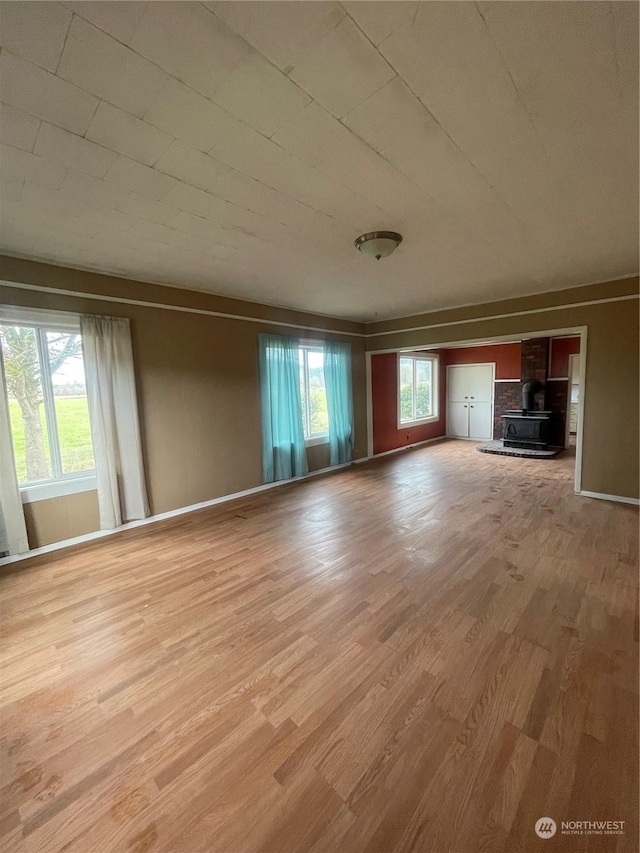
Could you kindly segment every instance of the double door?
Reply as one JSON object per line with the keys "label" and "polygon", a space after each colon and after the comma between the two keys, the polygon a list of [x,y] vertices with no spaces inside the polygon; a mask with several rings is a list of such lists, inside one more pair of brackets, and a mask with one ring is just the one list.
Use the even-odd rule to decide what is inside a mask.
{"label": "double door", "polygon": [[489,440],[493,437],[493,388],[494,364],[473,364],[471,365],[450,365],[447,369],[447,433],[450,437]]}

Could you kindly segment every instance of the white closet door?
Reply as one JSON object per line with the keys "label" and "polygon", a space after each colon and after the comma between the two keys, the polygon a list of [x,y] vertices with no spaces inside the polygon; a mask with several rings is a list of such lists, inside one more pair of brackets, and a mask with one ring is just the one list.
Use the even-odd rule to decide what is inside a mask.
{"label": "white closet door", "polygon": [[492,416],[492,407],[490,402],[479,402],[475,401],[470,404],[469,413],[469,437],[476,439],[491,439],[493,431]]}
{"label": "white closet door", "polygon": [[448,385],[447,392],[449,401],[464,401],[468,398],[470,393],[474,393],[470,389],[470,385],[468,373],[468,368],[464,366],[451,366],[447,372]]}
{"label": "white closet door", "polygon": [[449,401],[448,413],[447,434],[452,437],[469,438],[469,411],[467,403],[455,401]]}
{"label": "white closet door", "polygon": [[493,396],[493,369],[491,365],[471,365],[466,369],[467,375],[467,385],[470,399],[479,402],[491,403]]}
{"label": "white closet door", "polygon": [[447,434],[452,437],[490,440],[493,435],[492,408],[493,400],[493,365],[457,365],[449,367],[447,374],[447,389],[448,411]]}

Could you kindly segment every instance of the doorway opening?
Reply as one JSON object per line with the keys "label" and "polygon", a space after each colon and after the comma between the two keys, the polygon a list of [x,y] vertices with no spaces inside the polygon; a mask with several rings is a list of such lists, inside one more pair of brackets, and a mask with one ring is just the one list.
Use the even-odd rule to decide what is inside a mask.
{"label": "doorway opening", "polygon": [[[541,417],[550,414],[548,446],[541,454],[536,450],[530,453],[551,459],[559,453],[575,461],[574,491],[581,491],[582,433],[587,329],[582,327],[528,334],[498,336],[490,340],[450,341],[436,344],[367,352],[368,392],[369,455],[374,456],[445,438],[463,439],[491,445],[503,443],[506,418],[518,413]],[[436,356],[439,364],[439,412],[436,420],[405,431],[396,420],[398,385],[398,360],[408,355],[416,357]],[[527,403],[528,413],[523,412],[523,386],[534,389]]]}
{"label": "doorway opening", "polygon": [[566,433],[565,445],[568,447],[575,447],[577,439],[578,427],[578,423],[580,416],[581,379],[580,370],[580,358],[579,354],[571,354],[569,358],[568,385],[568,391]]}

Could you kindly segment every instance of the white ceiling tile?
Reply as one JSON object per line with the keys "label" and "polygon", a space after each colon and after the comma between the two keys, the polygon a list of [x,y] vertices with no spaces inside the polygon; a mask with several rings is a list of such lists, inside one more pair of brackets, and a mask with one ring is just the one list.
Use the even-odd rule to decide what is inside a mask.
{"label": "white ceiling tile", "polygon": [[172,137],[160,131],[156,128],[106,102],[101,102],[86,134],[86,138],[149,166],[154,165],[160,156],[168,149],[172,142]]}
{"label": "white ceiling tile", "polygon": [[189,212],[201,217],[212,218],[218,221],[225,221],[226,214],[231,209],[231,205],[226,201],[188,184],[176,182],[175,186],[164,198],[164,203],[181,210]]}
{"label": "white ceiling tile", "polygon": [[562,204],[559,182],[549,167],[548,159],[530,117],[524,108],[512,80],[477,8],[471,4],[457,3],[452,9],[439,4],[423,5],[411,24],[400,27],[379,48],[418,96],[447,134],[507,203],[520,207],[523,216],[528,216],[534,208],[543,213]]}
{"label": "white ceiling tile", "polygon": [[226,173],[220,173],[210,190],[213,194],[247,210],[259,212],[263,199],[264,193],[269,191],[267,186],[255,179],[230,167]]}
{"label": "white ceiling tile", "polygon": [[389,2],[385,0],[350,0],[341,4],[373,43],[377,45],[403,25],[413,20],[419,5],[419,2],[406,2],[406,0],[393,0]]}
{"label": "white ceiling tile", "polygon": [[[177,141],[157,164],[157,168],[198,189],[204,190],[213,195],[246,209],[253,209],[256,198],[260,199],[262,195],[262,184],[250,177]],[[175,205],[179,190],[168,194],[165,201]],[[202,197],[192,193],[186,197],[197,204],[202,201]],[[199,210],[193,208],[189,211],[201,215]]]}
{"label": "white ceiling tile", "polygon": [[171,244],[173,237],[171,230],[165,226],[141,220],[132,227],[129,233],[133,238],[143,240],[148,240],[160,243]]}
{"label": "white ceiling tile", "polygon": [[310,165],[317,166],[340,150],[349,140],[352,134],[344,125],[316,102],[312,101],[272,136],[272,140]]}
{"label": "white ceiling tile", "polygon": [[426,143],[428,131],[436,125],[425,107],[400,78],[395,78],[347,115],[343,120],[345,125],[350,128],[377,151],[382,153],[406,139],[424,138]]}
{"label": "white ceiling tile", "polygon": [[179,184],[176,180],[136,161],[124,156],[120,155],[105,177],[106,181],[116,184],[121,187],[143,195],[152,199],[161,200],[173,189]]}
{"label": "white ceiling tile", "polygon": [[182,251],[194,255],[204,256],[208,259],[212,257],[219,259],[223,259],[237,256],[240,252],[232,247],[221,244],[212,239],[210,235],[206,234],[196,237],[176,229],[173,229],[171,233],[171,246],[176,247]]}
{"label": "white ceiling tile", "polygon": [[156,65],[146,60],[107,34],[75,15],[71,25],[57,73],[62,78],[141,118],[167,82],[167,74]]}
{"label": "white ceiling tile", "polygon": [[127,191],[115,185],[74,170],[69,169],[60,189],[62,193],[91,203],[113,208],[120,209],[127,195]]}
{"label": "white ceiling tile", "polygon": [[125,213],[129,213],[140,219],[144,219],[159,224],[167,224],[178,212],[177,208],[149,198],[136,192],[130,192],[120,209]]}
{"label": "white ceiling tile", "polygon": [[174,78],[170,78],[165,88],[152,105],[144,117],[145,121],[203,152],[208,152],[238,121],[226,111],[214,104],[209,100]]}
{"label": "white ceiling tile", "polygon": [[284,149],[242,122],[238,122],[213,148],[209,153],[211,157],[257,179],[264,177],[269,171],[285,161],[290,156]]}
{"label": "white ceiling tile", "polygon": [[15,177],[0,171],[0,198],[2,198],[2,203],[0,206],[0,210],[3,214],[6,209],[6,201],[15,202],[19,201],[21,196],[24,185],[24,179]]}
{"label": "white ceiling tile", "polygon": [[[396,217],[399,225],[415,217],[423,218],[427,211],[435,206],[433,200],[404,175],[357,137],[352,136],[350,144],[342,146],[338,149],[320,165],[320,171],[334,178],[360,196],[373,202]],[[445,214],[438,205],[438,213],[441,217]]]}
{"label": "white ceiling tile", "polygon": [[46,159],[81,171],[102,179],[119,155],[110,150],[48,123],[42,122],[34,150],[35,154]]}
{"label": "white ceiling tile", "polygon": [[99,229],[110,229],[118,231],[130,231],[139,218],[134,215],[108,208],[95,205],[87,207],[83,214],[83,219],[91,225],[95,226]]}
{"label": "white ceiling tile", "polygon": [[0,169],[4,174],[23,179],[52,188],[59,188],[63,181],[67,171],[63,165],[52,163],[25,151],[2,144],[0,148]]}
{"label": "white ceiling tile", "polygon": [[147,2],[142,20],[129,43],[132,48],[199,92],[210,96],[231,71],[245,59],[250,49],[244,41],[230,31],[227,26],[199,3],[189,2]]}
{"label": "white ceiling tile", "polygon": [[156,169],[163,173],[202,189],[209,189],[213,186],[220,175],[229,172],[228,167],[180,141],[175,140],[163,156],[156,162]]}
{"label": "white ceiling tile", "polygon": [[125,44],[128,43],[144,13],[147,0],[127,0],[127,2],[112,2],[112,0],[78,0],[78,2],[70,2],[65,4],[75,13]]}
{"label": "white ceiling tile", "polygon": [[526,97],[530,91],[546,92],[548,108],[554,105],[562,109],[557,97],[549,90],[555,87],[579,96],[576,106],[582,101],[597,98],[600,90],[615,78],[615,54],[610,3],[586,2],[574,4],[559,2],[551,4],[527,4],[518,15],[514,16],[506,3],[496,3],[483,15],[487,26],[519,90]]}
{"label": "white ceiling tile", "polygon": [[212,95],[212,100],[246,123],[265,135],[270,136],[309,102],[308,96],[280,71],[256,53],[252,53],[246,60],[229,74]]}
{"label": "white ceiling tile", "polygon": [[32,151],[34,146],[40,124],[40,120],[18,109],[4,104],[0,104],[0,142],[28,151]]}
{"label": "white ceiling tile", "polygon": [[365,231],[389,227],[388,216],[373,204],[359,197],[331,178],[291,156],[289,161],[273,170],[264,180],[267,184],[317,210],[332,216],[342,222],[360,228]]}
{"label": "white ceiling tile", "polygon": [[0,37],[0,46],[51,72],[55,73],[72,16],[69,10],[55,2],[2,2]]}
{"label": "white ceiling tile", "polygon": [[394,71],[348,16],[347,16],[341,23],[297,64],[290,74],[291,79],[297,83],[317,101],[337,117],[342,117],[395,76]]}
{"label": "white ceiling tile", "polygon": [[248,243],[253,243],[256,239],[248,235],[219,224],[214,221],[181,210],[171,221],[168,225],[172,228],[201,239],[205,239],[209,242],[235,249],[246,248]]}
{"label": "white ceiling tile", "polygon": [[26,182],[22,194],[22,208],[25,212],[30,209],[40,212],[45,211],[51,214],[58,215],[62,218],[79,217],[83,215],[86,206],[84,200],[67,195],[62,191],[28,182]]}
{"label": "white ceiling tile", "polygon": [[16,214],[16,224],[27,229],[38,231],[49,229],[55,230],[60,236],[58,241],[59,245],[64,246],[68,244],[67,235],[81,236],[92,238],[98,233],[98,227],[87,222],[79,216],[66,216],[40,208],[26,207]]}
{"label": "white ceiling tile", "polygon": [[81,135],[85,133],[98,105],[98,98],[71,84],[4,50],[0,55],[0,75],[3,79],[0,94],[2,102],[18,108],[36,117],[44,119],[74,133]]}
{"label": "white ceiling tile", "polygon": [[290,0],[266,3],[247,0],[244,2],[225,2],[212,4],[216,15],[221,18],[235,31],[286,74],[315,45],[338,25],[346,14],[338,2],[309,2],[305,0]]}

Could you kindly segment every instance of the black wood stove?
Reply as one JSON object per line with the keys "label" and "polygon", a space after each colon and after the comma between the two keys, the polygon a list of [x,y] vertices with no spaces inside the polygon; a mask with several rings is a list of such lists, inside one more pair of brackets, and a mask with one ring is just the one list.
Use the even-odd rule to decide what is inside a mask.
{"label": "black wood stove", "polygon": [[502,417],[504,427],[503,432],[504,447],[534,449],[545,449],[549,442],[549,431],[552,412],[535,410],[535,405],[534,401],[535,393],[542,389],[541,383],[534,381],[524,382],[522,391],[523,399],[523,410],[509,410]]}
{"label": "black wood stove", "polygon": [[504,428],[503,432],[504,446],[516,448],[539,449],[545,449],[549,442],[549,431],[551,412],[547,411],[528,412],[513,410],[505,413],[502,417]]}

